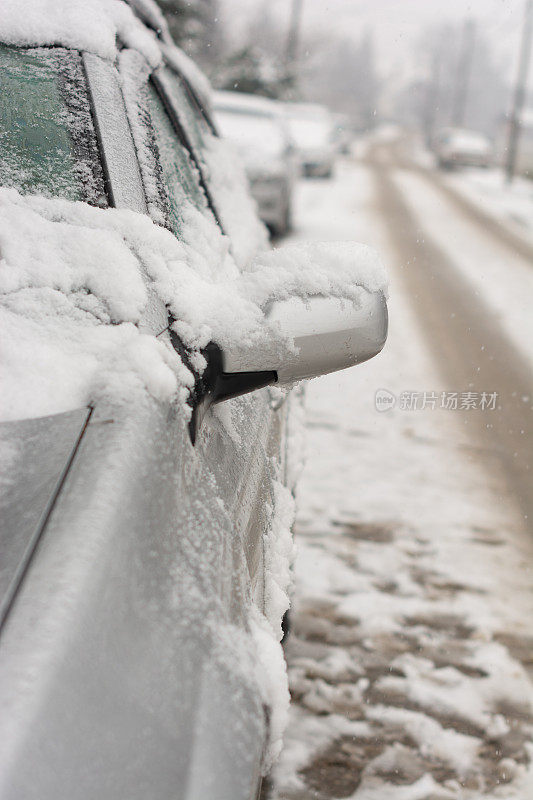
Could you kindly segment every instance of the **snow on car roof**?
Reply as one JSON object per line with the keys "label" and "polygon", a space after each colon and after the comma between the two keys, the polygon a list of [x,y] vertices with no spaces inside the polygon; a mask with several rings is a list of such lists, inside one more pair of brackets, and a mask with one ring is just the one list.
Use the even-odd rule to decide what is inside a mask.
{"label": "snow on car roof", "polygon": [[[142,53],[152,67],[159,66],[164,55],[167,63],[184,76],[206,109],[210,107],[211,87],[209,81],[193,61],[173,43],[165,20],[157,4],[150,0],[2,0],[2,12],[0,16],[0,42],[17,46],[41,46],[59,45],[88,52],[114,60],[117,52],[117,40],[121,40],[126,46]],[[158,43],[156,33],[162,38]]]}
{"label": "snow on car roof", "polygon": [[319,104],[311,103],[294,103],[288,102],[284,104],[285,113],[290,117],[316,119],[331,119],[331,113],[327,107]]}
{"label": "snow on car roof", "polygon": [[126,45],[141,52],[153,67],[161,63],[162,55],[154,33],[147,28],[123,0],[2,0],[2,10],[0,16],[0,42],[20,46],[42,46],[59,45],[93,53],[102,57],[115,60],[118,38]]}
{"label": "snow on car roof", "polygon": [[277,102],[268,98],[250,94],[238,92],[224,91],[218,91],[213,94],[213,102],[216,109],[220,110],[235,111],[243,113],[249,113],[257,115],[272,116],[279,116],[281,112]]}
{"label": "snow on car roof", "polygon": [[139,17],[151,28],[156,31],[163,41],[172,43],[172,38],[169,31],[167,22],[155,0],[125,0],[134,10]]}

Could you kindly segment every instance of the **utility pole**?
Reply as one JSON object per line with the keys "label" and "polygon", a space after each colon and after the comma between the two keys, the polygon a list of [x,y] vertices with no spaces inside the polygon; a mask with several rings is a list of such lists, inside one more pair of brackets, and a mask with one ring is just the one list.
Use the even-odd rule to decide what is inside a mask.
{"label": "utility pole", "polygon": [[452,125],[459,127],[464,124],[465,111],[473,57],[475,38],[475,24],[473,20],[465,20],[461,41],[461,46],[456,75],[452,114]]}
{"label": "utility pole", "polygon": [[300,32],[302,15],[303,0],[292,0],[291,14],[288,34],[287,39],[285,58],[285,67],[287,75],[295,73],[295,65],[298,53],[299,36]]}
{"label": "utility pole", "polygon": [[440,108],[439,107],[441,91],[441,77],[442,55],[443,45],[442,36],[433,43],[430,74],[427,84],[423,115],[423,122],[426,145],[429,147],[431,145],[435,131],[435,125]]}
{"label": "utility pole", "polygon": [[521,118],[526,96],[526,87],[529,68],[533,27],[533,0],[526,0],[524,20],[521,43],[517,77],[509,126],[509,133],[507,150],[506,171],[507,182],[511,183],[515,174],[517,153],[521,124]]}

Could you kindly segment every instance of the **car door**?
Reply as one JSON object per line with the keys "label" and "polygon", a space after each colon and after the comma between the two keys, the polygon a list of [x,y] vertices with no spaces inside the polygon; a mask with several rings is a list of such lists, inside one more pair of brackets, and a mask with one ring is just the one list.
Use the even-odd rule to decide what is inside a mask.
{"label": "car door", "polygon": [[[137,98],[137,108],[130,106],[130,114],[144,119],[144,126],[133,126],[138,133],[137,149],[146,150],[146,136],[158,154],[160,193],[169,197],[165,221],[178,238],[183,232],[183,221],[179,213],[184,199],[188,199],[216,224],[214,235],[229,237],[231,253],[242,270],[259,249],[267,247],[265,232],[258,219],[246,186],[244,174],[238,166],[229,168],[227,162],[230,156],[216,135],[208,114],[183,76],[167,65],[157,69],[143,85],[131,86],[131,95]],[[286,422],[286,408],[283,396],[266,389],[228,401],[207,413],[195,445],[199,455],[215,478],[219,491],[234,525],[236,535],[242,538],[254,597],[261,607],[264,602],[264,546],[276,507],[274,482],[283,478],[282,438]],[[127,54],[123,54],[122,62],[126,83],[133,73]],[[145,184],[150,183],[149,170],[145,162]]]}
{"label": "car door", "polygon": [[[225,800],[249,800],[255,796],[266,732],[266,716],[254,669],[257,662],[247,624],[252,575],[261,598],[262,535],[271,524],[270,490],[275,472],[268,453],[272,414],[266,392],[224,404],[232,413],[209,412],[195,447],[191,443],[184,414],[175,405],[145,396],[140,404],[97,402],[87,411],[82,430],[39,529],[39,537],[18,579],[0,635],[0,796],[9,800],[51,800],[55,798],[177,798],[218,797]],[[134,224],[148,210],[156,223],[169,227],[178,237],[184,235],[181,198],[188,197],[205,220],[218,230],[199,172],[180,140],[138,54],[122,51],[122,82],[113,62],[85,53],[83,63],[112,207],[102,214],[123,214]],[[166,309],[158,303],[141,324],[170,346]]]}

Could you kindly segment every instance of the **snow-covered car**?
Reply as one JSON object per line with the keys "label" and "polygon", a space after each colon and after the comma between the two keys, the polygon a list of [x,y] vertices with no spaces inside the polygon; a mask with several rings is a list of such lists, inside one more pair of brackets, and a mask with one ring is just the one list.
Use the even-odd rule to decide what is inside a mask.
{"label": "snow-covered car", "polygon": [[248,193],[243,173],[211,123],[207,85],[192,63],[173,44],[156,6],[146,0],[128,6],[119,0],[26,0],[4,4],[0,18],[0,253],[0,414],[0,797],[4,800],[169,800],[251,800],[278,749],[289,697],[280,640],[290,578],[292,498],[298,453],[294,414],[295,394],[283,390],[299,380],[356,364],[374,356],[384,345],[387,323],[383,270],[374,251],[354,243],[294,245],[271,251]]}
{"label": "snow-covered car", "polygon": [[487,168],[492,162],[492,144],[486,136],[478,132],[456,128],[449,128],[441,131],[436,135],[433,149],[436,156],[438,165],[443,169],[451,169],[455,167],[474,167]]}
{"label": "snow-covered car", "polygon": [[336,152],[336,147],[334,139],[334,125],[332,117],[327,108],[317,104],[295,103],[286,103],[285,111],[289,126],[290,135],[295,144],[301,170],[304,175],[328,178],[332,177]]}
{"label": "snow-covered car", "polygon": [[214,93],[213,100],[215,119],[221,134],[233,143],[244,163],[252,194],[257,204],[259,216],[275,235],[285,234],[291,227],[293,184],[295,175],[295,161],[285,119],[278,103],[269,99],[243,93],[222,91]]}

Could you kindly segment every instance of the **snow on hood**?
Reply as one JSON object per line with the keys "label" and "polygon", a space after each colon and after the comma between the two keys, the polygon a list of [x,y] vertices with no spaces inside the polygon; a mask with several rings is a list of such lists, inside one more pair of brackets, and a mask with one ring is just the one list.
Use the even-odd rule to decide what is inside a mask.
{"label": "snow on hood", "polygon": [[122,0],[2,0],[0,18],[0,40],[6,44],[21,46],[58,45],[90,52],[114,61],[117,50],[117,37],[127,46],[142,52],[151,66],[156,67],[161,61],[161,53],[155,37],[139,20],[128,5]]}
{"label": "snow on hood", "polygon": [[184,405],[194,378],[169,347],[153,334],[139,328],[151,291],[174,314],[176,330],[193,353],[200,370],[205,363],[199,351],[212,340],[227,348],[249,344],[268,354],[290,352],[294,345],[266,320],[264,311],[271,302],[294,296],[330,295],[357,302],[362,285],[372,292],[385,287],[385,272],[372,249],[353,243],[311,243],[303,251],[295,246],[259,254],[242,273],[230,255],[228,238],[222,236],[213,218],[191,206],[183,212],[185,222],[181,241],[143,215],[127,210],[99,209],[83,203],[39,197],[24,197],[12,188],[0,188],[0,323],[2,330],[0,349],[3,376],[0,386],[0,407],[3,420],[58,413],[104,399],[117,403],[131,402],[144,390],[163,402],[178,398]]}

